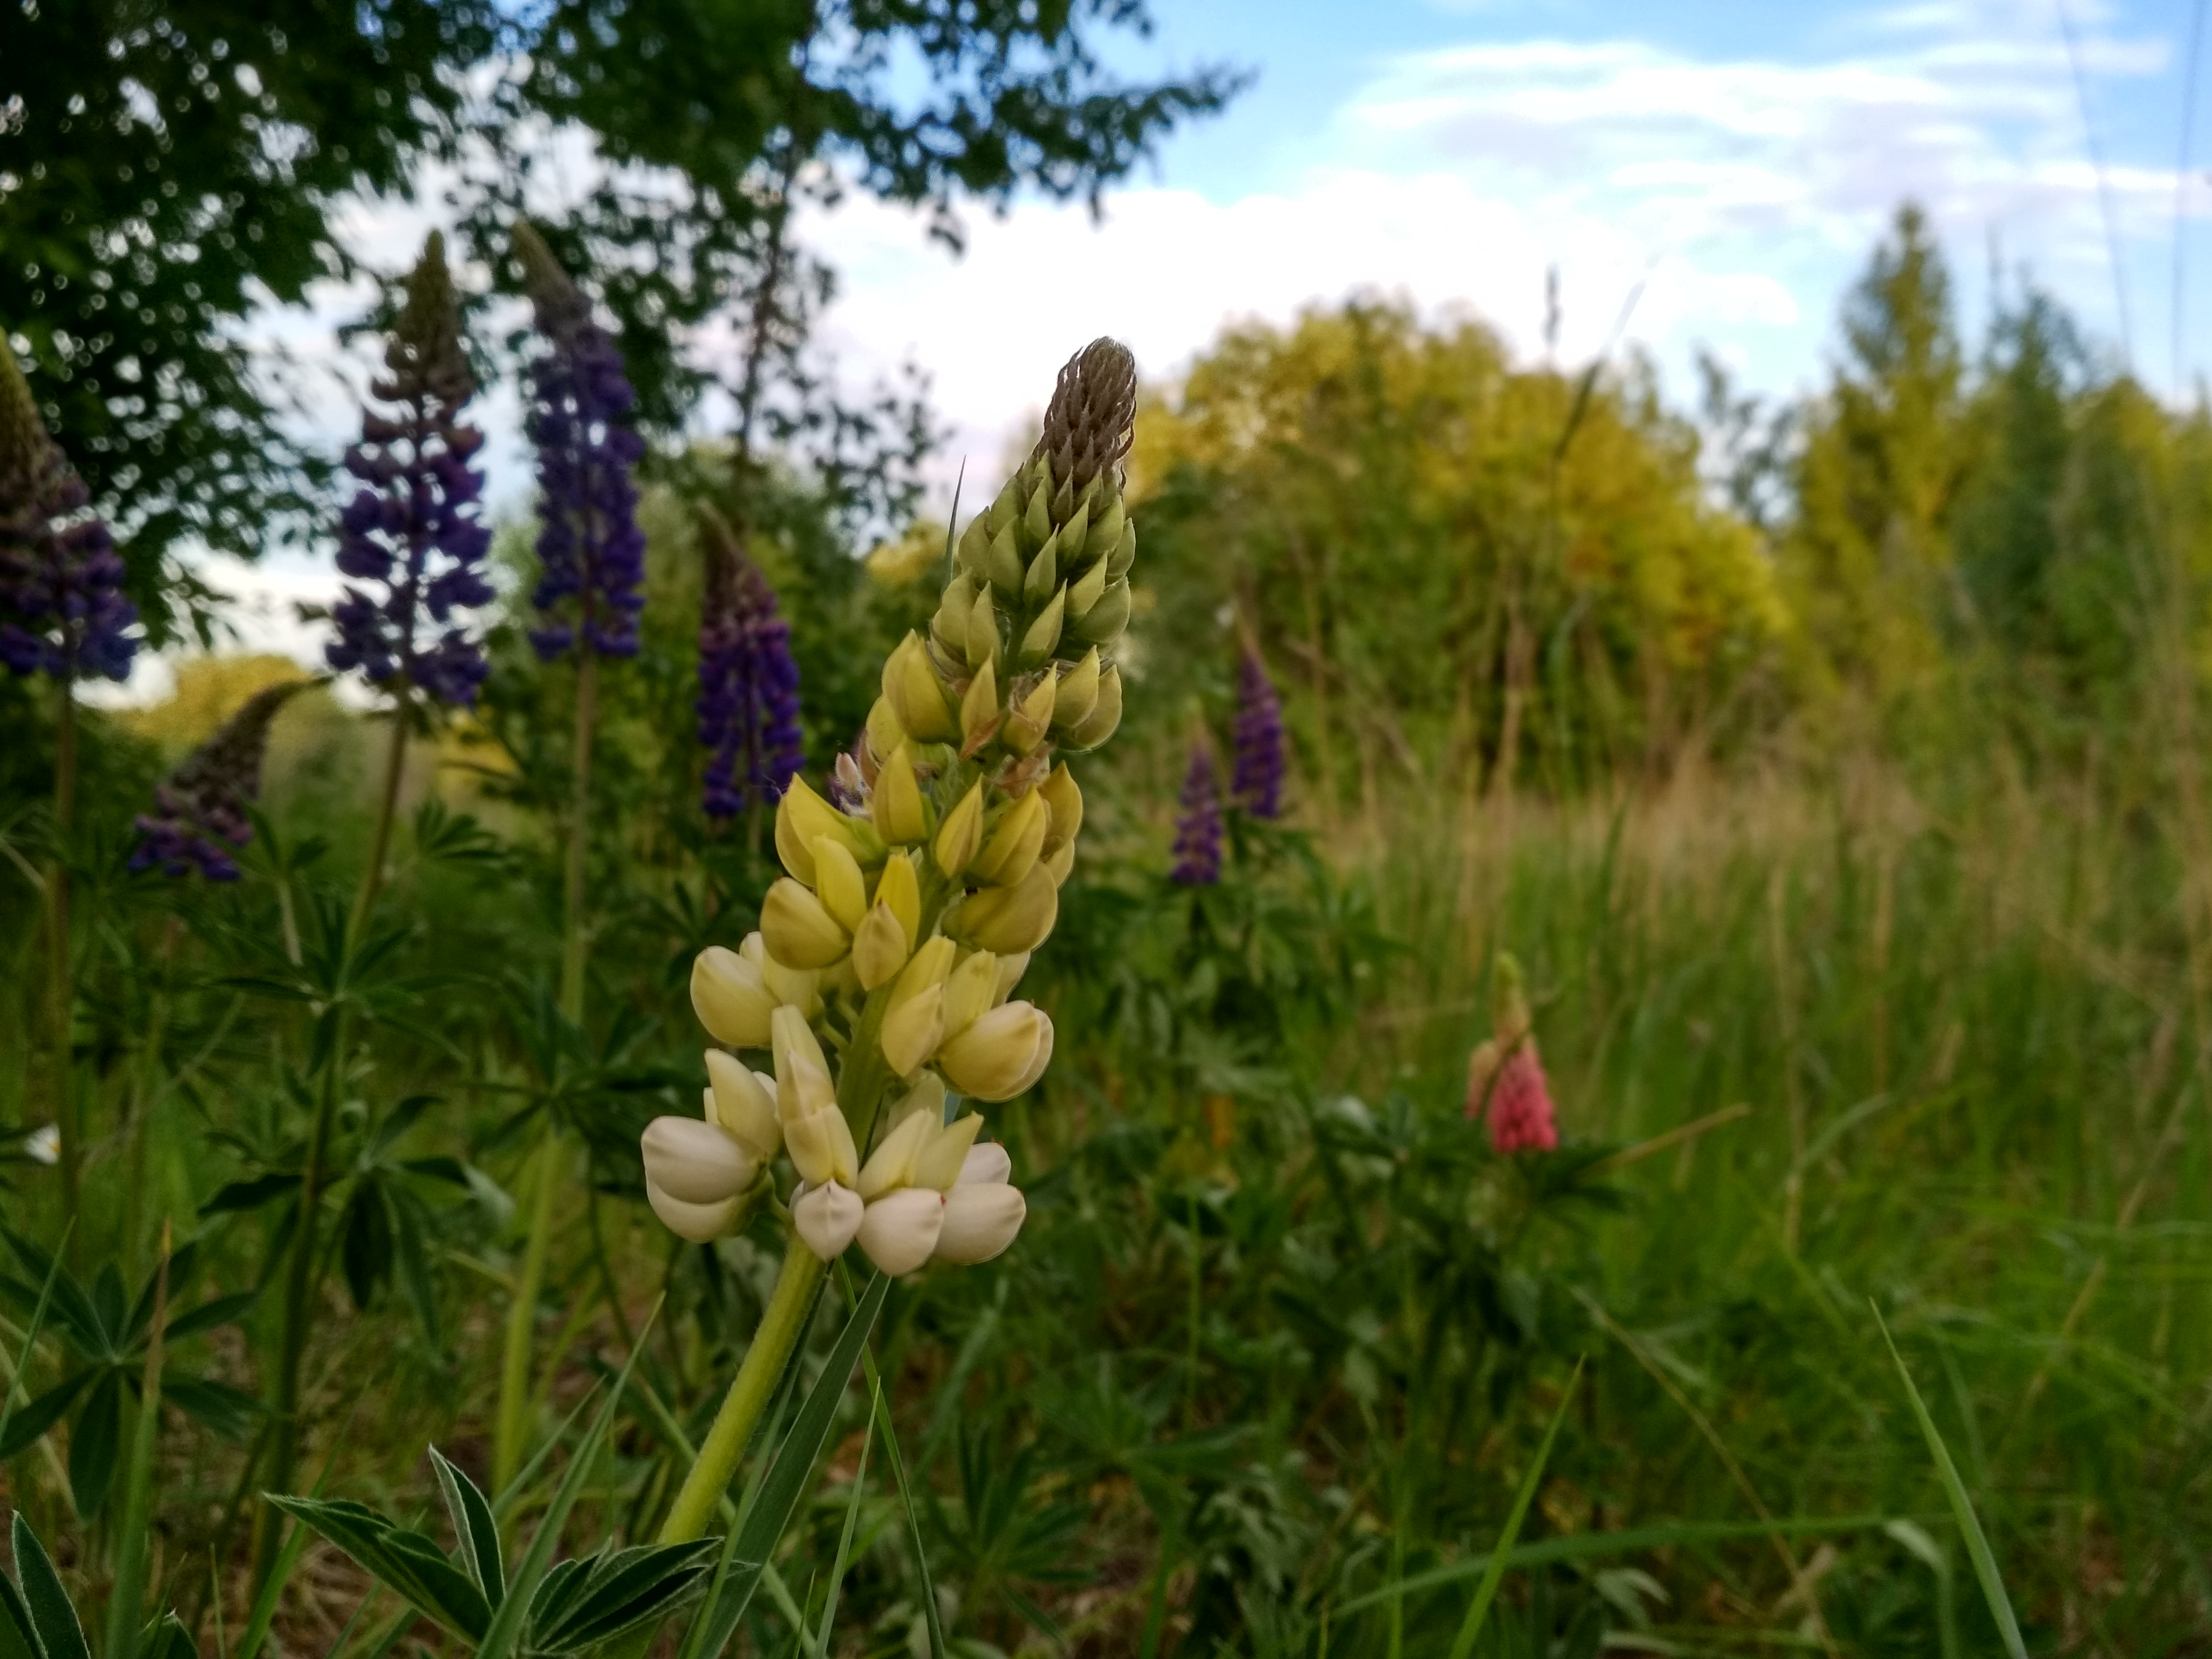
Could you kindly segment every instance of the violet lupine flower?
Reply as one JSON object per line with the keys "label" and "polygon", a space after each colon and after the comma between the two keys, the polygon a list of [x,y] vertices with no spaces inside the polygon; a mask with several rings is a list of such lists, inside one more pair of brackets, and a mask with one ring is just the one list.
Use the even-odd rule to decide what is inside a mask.
{"label": "violet lupine flower", "polygon": [[1232,726],[1233,757],[1231,796],[1252,817],[1271,820],[1279,817],[1285,764],[1280,701],[1257,651],[1248,646],[1242,654],[1237,676],[1237,705]]}
{"label": "violet lupine flower", "polygon": [[468,633],[455,613],[490,602],[495,592],[482,569],[490,536],[475,511],[483,485],[471,461],[483,442],[482,432],[458,418],[477,386],[461,342],[459,309],[439,234],[433,232],[407,285],[407,295],[386,348],[386,374],[371,384],[374,398],[399,409],[396,417],[365,411],[362,441],[349,451],[343,465],[363,484],[342,515],[337,568],[351,580],[331,613],[337,634],[325,653],[334,670],[358,669],[374,685],[414,689],[447,704],[471,705],[488,670],[481,642]]}
{"label": "violet lupine flower", "polygon": [[1181,810],[1174,849],[1176,860],[1170,880],[1182,885],[1211,885],[1219,880],[1222,850],[1223,823],[1216,764],[1210,747],[1202,742],[1194,743],[1179,800]]}
{"label": "violet lupine flower", "polygon": [[183,879],[195,871],[211,882],[237,880],[240,871],[231,854],[251,842],[252,824],[244,808],[258,793],[260,770],[272,720],[283,704],[311,682],[301,680],[271,685],[253,695],[155,791],[155,811],[135,820],[141,841],[129,864],[133,872],[158,867],[167,876]]}
{"label": "violet lupine flower", "polygon": [[789,650],[787,623],[781,617],[773,590],[717,515],[705,519],[706,580],[700,637],[700,692],[696,704],[699,742],[709,751],[702,793],[705,811],[715,819],[734,817],[750,803],[774,804],[803,764],[799,672]]}
{"label": "violet lupine flower", "polygon": [[515,227],[514,241],[539,330],[553,348],[531,371],[535,403],[525,427],[538,452],[543,528],[536,545],[543,571],[532,600],[544,621],[529,637],[542,660],[567,652],[580,630],[589,647],[602,655],[630,656],[637,653],[646,540],[635,519],[638,497],[632,474],[646,447],[625,421],[636,399],[611,336],[592,320],[589,300],[561,267],[538,233],[525,221]]}
{"label": "violet lupine flower", "polygon": [[0,337],[0,659],[19,676],[43,672],[64,682],[96,675],[119,681],[126,678],[139,641],[130,630],[137,619],[137,609],[120,592],[125,569],[106,523],[85,512],[90,494],[46,428],[13,353]]}

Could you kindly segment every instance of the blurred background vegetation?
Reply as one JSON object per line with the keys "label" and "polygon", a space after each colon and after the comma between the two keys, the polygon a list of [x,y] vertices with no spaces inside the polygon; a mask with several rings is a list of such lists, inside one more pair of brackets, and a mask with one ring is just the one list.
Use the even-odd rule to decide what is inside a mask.
{"label": "blurred background vegetation", "polygon": [[[1148,391],[1131,461],[1141,543],[1126,724],[1084,775],[1091,824],[1033,983],[1061,1033],[1044,1082],[994,1121],[1026,1176],[1032,1219],[1012,1254],[986,1271],[923,1276],[895,1291],[879,1354],[961,1651],[1264,1656],[1437,1653],[1578,1356],[1589,1363],[1485,1650],[1502,1654],[1996,1651],[1996,1638],[1867,1308],[1888,1316],[1989,1525],[2035,1652],[2183,1656],[2212,1628],[2212,811],[2203,775],[2203,700],[2212,672],[2212,414],[2154,398],[2023,276],[1978,341],[1962,338],[1927,226],[1907,207],[1839,319],[1828,383],[1799,404],[1743,395],[1710,360],[1696,398],[1629,352],[1591,362],[1518,362],[1479,319],[1419,314],[1383,296],[1227,331],[1178,382]],[[646,197],[596,198],[564,232],[621,326],[658,440],[642,650],[602,678],[588,1017],[562,1019],[559,808],[572,691],[523,638],[532,555],[512,525],[481,705],[416,748],[385,949],[362,994],[366,1058],[346,1079],[343,1177],[312,1352],[308,1468],[332,1494],[427,1503],[426,1440],[479,1467],[519,1243],[520,1127],[543,1110],[580,1127],[592,1149],[537,1313],[548,1426],[670,1296],[577,1537],[647,1525],[757,1316],[772,1235],[680,1248],[641,1201],[636,1134],[656,1111],[689,1111],[702,1042],[683,990],[706,943],[735,944],[772,873],[759,824],[701,815],[697,508],[747,526],[788,621],[817,777],[863,721],[891,645],[927,623],[945,527],[913,520],[927,415],[912,404],[844,409],[805,368],[815,273],[783,249],[803,161],[834,153],[897,199],[1098,189],[1235,77],[1111,84],[1059,14],[985,5],[941,61],[1022,63],[1041,41],[1055,65],[915,118],[817,67],[787,32],[718,37],[696,67],[714,139],[648,119],[626,76],[700,40],[678,8],[552,8],[561,49],[468,109],[357,117],[386,152],[353,141],[332,179],[461,153],[476,120],[595,123],[613,150],[751,204],[682,269],[591,252],[658,246]],[[282,1257],[313,1019],[270,990],[312,961],[366,858],[379,724],[319,687],[276,723],[245,880],[223,889],[128,872],[154,785],[257,688],[301,672],[280,659],[182,657],[160,705],[89,717],[76,830],[55,836],[51,712],[42,685],[0,682],[0,1119],[11,1234],[54,1245],[50,1175],[25,1138],[46,1119],[54,1060],[40,1039],[40,869],[65,860],[79,896],[68,1063],[85,1103],[87,1278],[146,1279],[161,1221],[201,1248],[201,1287],[251,1291]],[[105,426],[128,343],[1,270],[0,315],[25,341],[58,430],[125,532],[155,635],[221,641],[184,538],[230,513],[322,532],[322,462],[262,442],[268,414],[219,358],[224,292],[183,318],[161,307],[146,362],[179,364],[175,412]],[[273,1296],[194,1340],[191,1366],[240,1391],[161,1438],[155,1570],[169,1598],[237,1629]],[[1218,885],[1166,881],[1175,792],[1195,734],[1226,734],[1241,649],[1271,671],[1291,736],[1291,815],[1282,825],[1237,817]],[[882,1476],[855,1481],[860,1406],[781,1568],[816,1612],[848,1510],[860,1517],[836,1651],[925,1653],[922,1591]],[[1524,963],[1565,1143],[1501,1159],[1462,1113],[1468,1051],[1486,1034],[1494,955]],[[114,1531],[87,1466],[102,1430],[76,1413],[10,1435],[9,1502],[35,1519],[94,1606],[114,1570]],[[265,97],[307,111],[419,46],[429,75],[517,24],[505,9],[428,6],[378,42],[269,46]],[[760,406],[778,411],[735,441],[677,434],[698,389],[666,350],[672,325],[726,305],[757,318]],[[365,1582],[338,1556],[311,1551],[276,1626],[285,1651],[331,1650]],[[51,192],[0,196],[0,236],[96,256],[98,216]],[[0,1319],[5,1364],[31,1397],[82,1358],[51,1336],[27,1358],[27,1304]],[[230,399],[236,473],[133,471],[131,457],[206,455],[205,411]],[[287,186],[314,210],[277,240],[303,258],[334,185],[308,167]],[[915,171],[905,120],[969,133],[968,149]],[[754,1651],[789,1651],[795,1605],[752,1614]],[[164,63],[219,55],[187,8]],[[520,187],[500,174],[467,212],[492,222]],[[175,131],[159,153],[205,161],[217,138]],[[112,92],[112,64],[48,60]]]}

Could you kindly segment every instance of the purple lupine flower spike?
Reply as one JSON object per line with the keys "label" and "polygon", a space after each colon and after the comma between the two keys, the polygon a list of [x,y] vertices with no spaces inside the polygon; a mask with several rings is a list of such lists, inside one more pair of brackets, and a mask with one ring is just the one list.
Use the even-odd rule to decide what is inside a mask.
{"label": "purple lupine flower spike", "polygon": [[532,599],[543,621],[529,637],[542,659],[567,652],[580,631],[589,647],[602,655],[629,656],[638,651],[646,541],[636,522],[637,492],[632,474],[646,447],[626,422],[636,399],[611,336],[592,320],[589,300],[564,271],[535,228],[522,221],[513,235],[539,330],[553,348],[531,371],[535,401],[526,428],[538,451],[543,528],[537,546],[543,571]]}
{"label": "purple lupine flower spike", "polygon": [[799,672],[789,651],[788,629],[765,577],[744,554],[727,524],[710,511],[702,518],[707,568],[700,639],[700,692],[696,704],[699,741],[708,752],[702,791],[703,808],[712,818],[733,817],[750,803],[771,804],[781,799],[791,778],[803,765]]}
{"label": "purple lupine flower spike", "polygon": [[1222,852],[1223,823],[1217,769],[1211,747],[1202,741],[1194,742],[1179,799],[1181,809],[1174,848],[1176,860],[1170,880],[1182,885],[1212,885],[1219,880]]}
{"label": "purple lupine flower spike", "polygon": [[120,592],[125,569],[106,523],[86,511],[90,494],[46,428],[12,351],[0,336],[0,659],[19,676],[43,672],[64,682],[96,675],[119,681],[127,678],[139,640],[130,631],[137,619],[137,609]]}
{"label": "purple lupine flower spike", "polygon": [[273,718],[287,701],[313,681],[296,680],[268,686],[252,696],[155,791],[155,811],[135,820],[141,840],[129,864],[133,872],[158,867],[167,876],[182,879],[196,871],[209,881],[235,881],[240,873],[232,853],[251,842],[252,826],[245,805],[258,794],[261,767]]}
{"label": "purple lupine flower spike", "polygon": [[1237,680],[1237,704],[1232,727],[1234,753],[1231,794],[1252,817],[1271,820],[1279,817],[1285,764],[1280,700],[1255,647],[1247,645],[1240,660]]}
{"label": "purple lupine flower spike", "polygon": [[407,284],[407,295],[386,349],[386,374],[372,383],[373,398],[398,410],[392,416],[365,411],[362,441],[346,453],[344,466],[362,485],[342,514],[337,567],[349,580],[332,612],[337,636],[325,649],[329,665],[342,672],[358,668],[373,685],[414,689],[447,704],[470,706],[488,671],[481,641],[471,635],[455,613],[489,603],[495,594],[482,568],[491,538],[477,510],[483,483],[471,461],[483,443],[482,431],[459,418],[477,386],[461,342],[459,307],[439,234],[433,232]]}

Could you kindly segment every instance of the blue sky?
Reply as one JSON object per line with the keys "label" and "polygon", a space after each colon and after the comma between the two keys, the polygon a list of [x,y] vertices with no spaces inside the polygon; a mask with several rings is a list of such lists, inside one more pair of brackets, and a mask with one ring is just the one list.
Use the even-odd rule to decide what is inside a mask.
{"label": "blue sky", "polygon": [[[1708,346],[1765,392],[1809,391],[1825,377],[1838,299],[1905,196],[1924,204],[1950,256],[1963,323],[1977,340],[1994,290],[2029,277],[2058,295],[2116,362],[2124,344],[2146,383],[2170,396],[2212,368],[2212,65],[2199,64],[2200,106],[2181,224],[2191,264],[2177,382],[2172,316],[2177,149],[2193,9],[2208,0],[2068,0],[2087,100],[2105,163],[2101,198],[2057,0],[1926,0],[1787,6],[1619,0],[1155,0],[1155,37],[1114,43],[1113,61],[1135,73],[1226,60],[1255,70],[1258,80],[1222,117],[1177,133],[1095,220],[1081,206],[1023,200],[1004,216],[969,213],[966,255],[952,258],[915,216],[857,198],[802,221],[803,235],[842,276],[823,339],[854,382],[910,362],[924,370],[949,438],[937,481],[943,495],[963,459],[990,472],[1073,346],[1103,331],[1130,342],[1148,376],[1170,381],[1235,318],[1282,321],[1362,289],[1403,296],[1431,316],[1480,315],[1526,359],[1541,354],[1546,269],[1559,268],[1564,303],[1559,356],[1577,364],[1602,349],[1631,292],[1641,292],[1626,332],[1658,363],[1669,395],[1689,398],[1692,351]],[[334,449],[358,419],[343,385],[365,379],[367,346],[340,349],[335,332],[370,296],[333,289],[309,312],[269,315],[256,332],[323,376],[307,392]],[[251,568],[215,558],[207,573],[260,610],[244,641],[311,653],[289,603],[330,596],[326,563],[291,556]],[[421,207],[358,204],[349,234],[373,264],[404,267],[430,222]],[[486,402],[495,504],[520,511],[530,483],[511,388]],[[2105,224],[2109,209],[2120,252],[2129,324],[2123,331]],[[709,327],[694,344],[709,362],[731,352],[728,334]]]}

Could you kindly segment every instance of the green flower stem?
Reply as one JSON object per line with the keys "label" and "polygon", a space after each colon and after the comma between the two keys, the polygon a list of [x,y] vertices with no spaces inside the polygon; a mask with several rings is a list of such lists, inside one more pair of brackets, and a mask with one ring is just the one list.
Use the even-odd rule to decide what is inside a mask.
{"label": "green flower stem", "polygon": [[410,700],[404,684],[396,695],[391,716],[392,724],[378,812],[374,829],[369,858],[362,875],[348,927],[348,947],[357,943],[381,885],[400,789],[404,778]]}
{"label": "green flower stem", "polygon": [[790,1358],[807,1328],[827,1267],[794,1235],[789,1237],[777,1282],[750,1347],[659,1531],[660,1543],[687,1542],[704,1535]]}
{"label": "green flower stem", "polygon": [[533,1178],[529,1224],[521,1264],[507,1320],[498,1411],[495,1425],[494,1492],[503,1492],[521,1464],[528,1437],[532,1351],[538,1308],[544,1279],[564,1146],[558,1130],[548,1121],[533,1158]]}
{"label": "green flower stem", "polygon": [[[55,848],[47,875],[49,966],[49,1015],[52,1048],[52,1106],[59,1143],[58,1154],[65,1224],[77,1218],[81,1177],[81,1137],[74,1088],[72,1046],[73,994],[66,848],[73,825],[77,769],[77,737],[73,684],[66,677],[60,681],[56,732],[56,767],[53,815]],[[84,1229],[70,1227],[66,1249],[73,1261],[82,1255],[77,1242]]]}
{"label": "green flower stem", "polygon": [[580,640],[572,757],[574,787],[565,862],[563,899],[563,951],[560,994],[561,1010],[572,1024],[580,1024],[583,1016],[586,945],[584,914],[592,750],[597,697],[596,653],[586,641]]}

